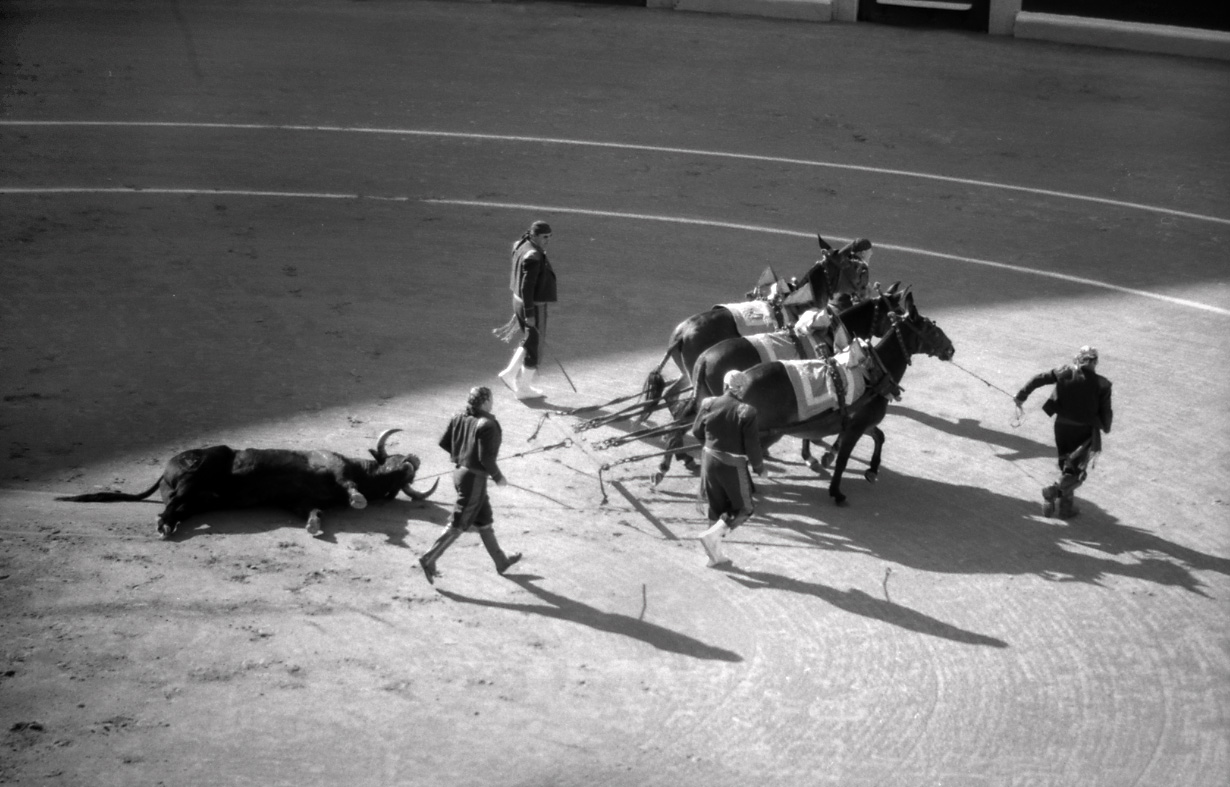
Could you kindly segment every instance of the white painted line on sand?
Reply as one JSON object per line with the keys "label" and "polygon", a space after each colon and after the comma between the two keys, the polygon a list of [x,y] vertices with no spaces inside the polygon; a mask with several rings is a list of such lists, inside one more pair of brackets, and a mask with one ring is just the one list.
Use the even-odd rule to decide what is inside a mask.
{"label": "white painted line on sand", "polygon": [[[951,261],[992,267],[1024,274],[1056,279],[1156,300],[1230,317],[1230,310],[1203,303],[1072,275],[987,260],[937,252],[875,241],[878,248],[931,257]],[[423,202],[454,205],[595,216],[704,226],[797,237],[816,238],[815,232],[804,232],[737,223],[633,213],[601,211],[551,206],[504,203],[470,200],[424,199]],[[827,239],[844,243],[852,239],[829,235]]]}
{"label": "white painted line on sand", "polygon": [[665,154],[720,158],[833,169],[927,180],[1095,203],[1221,224],[1230,225],[1230,218],[1226,218],[1150,205],[1068,192],[906,170],[825,161],[676,147],[530,136],[387,128],[310,125],[211,123],[142,121],[45,121],[0,119],[0,126],[91,127],[128,127],[353,133],[444,138],[615,149]]}
{"label": "white painted line on sand", "polygon": [[[795,237],[814,238],[815,232],[804,232],[756,225],[681,217],[527,204],[454,199],[368,196],[357,194],[209,189],[112,187],[99,188],[83,187],[0,187],[0,194],[69,194],[78,193],[131,194],[260,197],[348,200],[370,200],[405,203],[409,202],[581,215],[712,227]],[[1156,300],[1230,317],[1230,310],[1199,302],[1076,276],[998,262],[931,251],[876,241],[879,248],[952,261],[998,268],[1024,274],[1056,279]],[[832,241],[847,242],[850,238],[828,236]]]}

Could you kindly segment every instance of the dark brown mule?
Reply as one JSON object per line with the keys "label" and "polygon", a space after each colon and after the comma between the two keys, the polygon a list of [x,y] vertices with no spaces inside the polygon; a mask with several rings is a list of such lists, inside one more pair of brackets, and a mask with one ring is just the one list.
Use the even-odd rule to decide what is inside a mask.
{"label": "dark brown mule", "polygon": [[[741,335],[721,341],[701,353],[693,367],[691,378],[694,386],[691,394],[677,397],[666,396],[673,420],[682,422],[695,417],[699,404],[705,397],[721,394],[725,374],[732,370],[744,371],[762,362],[760,354],[752,341]],[[903,294],[896,283],[885,293],[840,312],[838,317],[851,336],[867,339],[884,335],[891,327],[890,314],[900,312]],[[661,460],[658,471],[653,477],[655,483],[660,481],[671,466],[671,455],[667,454]],[[668,439],[666,448],[677,448],[683,443],[683,431],[678,431]],[[804,459],[810,459],[810,454],[805,443]]]}
{"label": "dark brown mule", "polygon": [[829,494],[839,506],[847,502],[840,489],[841,480],[851,452],[863,434],[870,433],[876,445],[865,478],[874,482],[879,468],[884,436],[879,426],[887,412],[888,400],[897,390],[914,354],[921,352],[950,361],[955,351],[952,342],[940,327],[917,311],[911,292],[902,300],[907,309],[905,315],[896,319],[893,328],[874,346],[873,359],[880,369],[868,383],[866,392],[847,408],[845,420],[839,411],[831,410],[799,422],[795,391],[782,362],[760,363],[745,371],[748,381],[743,400],[757,409],[762,440],[767,447],[786,434],[807,441],[816,441],[836,435],[836,460],[829,486]]}
{"label": "dark brown mule", "polygon": [[[691,383],[691,371],[701,353],[723,340],[741,336],[734,315],[725,306],[716,305],[708,310],[691,316],[677,325],[671,334],[666,351],[657,365],[648,375],[643,386],[643,400],[647,403],[646,416],[655,408],[663,396],[678,398],[683,389]],[[803,276],[797,280],[796,292],[805,285],[810,285],[813,301],[802,308],[825,304],[829,299],[828,284],[823,259],[814,263]],[[680,377],[667,385],[662,372],[668,361],[673,361],[680,372]],[[823,250],[826,259],[832,253],[831,248]],[[792,318],[785,314],[784,321],[791,322]],[[771,332],[767,325],[763,332]]]}

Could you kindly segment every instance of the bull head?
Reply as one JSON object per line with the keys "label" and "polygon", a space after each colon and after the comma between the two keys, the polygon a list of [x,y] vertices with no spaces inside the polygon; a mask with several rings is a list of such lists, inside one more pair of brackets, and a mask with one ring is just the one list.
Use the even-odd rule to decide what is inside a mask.
{"label": "bull head", "polygon": [[[419,457],[413,454],[409,454],[402,457],[403,463],[408,469],[408,480],[402,485],[402,491],[410,498],[417,501],[425,500],[433,494],[439,483],[438,477],[428,492],[420,492],[413,489],[411,485],[421,464]],[[382,465],[391,458],[386,451],[385,445],[390,436],[403,430],[396,428],[385,430],[379,437],[375,450],[368,450],[376,461]]]}

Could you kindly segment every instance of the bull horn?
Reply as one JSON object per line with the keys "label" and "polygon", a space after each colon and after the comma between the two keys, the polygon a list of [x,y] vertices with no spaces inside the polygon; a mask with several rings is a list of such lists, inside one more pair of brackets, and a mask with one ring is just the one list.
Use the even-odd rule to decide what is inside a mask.
{"label": "bull horn", "polygon": [[439,485],[439,479],[437,478],[430,489],[425,492],[419,492],[413,489],[411,485],[407,484],[403,486],[403,492],[409,497],[414,500],[419,501],[425,500],[431,496]]}
{"label": "bull horn", "polygon": [[378,462],[383,463],[387,458],[385,447],[386,442],[391,435],[401,431],[399,428],[392,428],[384,431],[378,438],[376,448],[373,453]]}

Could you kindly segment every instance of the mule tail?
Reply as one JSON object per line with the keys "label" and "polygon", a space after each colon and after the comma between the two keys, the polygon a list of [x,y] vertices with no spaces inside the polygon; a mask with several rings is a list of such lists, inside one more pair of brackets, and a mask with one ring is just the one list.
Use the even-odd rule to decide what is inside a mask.
{"label": "mule tail", "polygon": [[78,502],[105,502],[138,501],[147,499],[159,488],[162,478],[160,477],[153,485],[143,492],[135,494],[113,491],[107,491],[70,496],[60,496],[55,498],[56,500]]}
{"label": "mule tail", "polygon": [[662,397],[666,384],[662,371],[667,362],[676,354],[682,342],[677,336],[673,338],[656,367],[647,375],[642,390],[642,401],[646,404],[645,417],[657,407]]}

